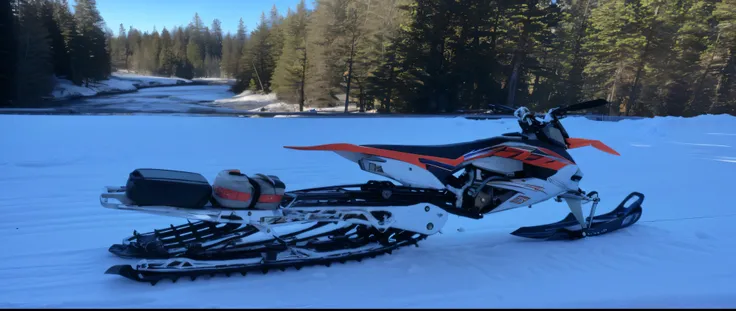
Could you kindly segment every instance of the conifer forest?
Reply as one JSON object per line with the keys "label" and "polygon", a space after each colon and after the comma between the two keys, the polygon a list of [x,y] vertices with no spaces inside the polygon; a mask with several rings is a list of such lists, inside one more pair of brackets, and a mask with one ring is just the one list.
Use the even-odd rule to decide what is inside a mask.
{"label": "conifer forest", "polygon": [[493,103],[514,107],[523,105],[539,111],[584,100],[602,98],[614,103],[602,114],[639,116],[689,116],[726,113],[736,115],[736,0],[315,0],[310,11],[303,1],[286,12],[263,12],[256,29],[247,29],[243,20],[224,22],[240,24],[236,33],[223,33],[221,20],[203,21],[196,12],[179,27],[141,30],[129,25],[107,25],[96,7],[96,0],[76,0],[73,9],[66,0],[0,0],[0,93],[3,106],[17,107],[32,106],[50,93],[58,76],[82,85],[107,78],[116,70],[185,78],[220,77],[236,79],[232,91],[237,94],[246,90],[276,94],[280,100],[304,106],[342,106],[348,100],[365,109],[396,113],[440,113],[484,109]]}

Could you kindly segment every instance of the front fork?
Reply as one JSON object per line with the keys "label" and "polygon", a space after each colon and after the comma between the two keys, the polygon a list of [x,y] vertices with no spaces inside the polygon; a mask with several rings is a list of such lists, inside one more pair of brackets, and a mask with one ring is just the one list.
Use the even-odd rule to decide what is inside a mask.
{"label": "front fork", "polygon": [[[595,215],[595,211],[600,200],[597,192],[593,191],[587,194],[582,191],[578,193],[572,193],[564,194],[556,198],[557,202],[561,202],[561,198],[565,200],[571,212],[579,223],[582,229],[589,229],[592,225],[593,219]],[[589,216],[586,224],[586,219],[583,214],[582,205],[593,202]]]}

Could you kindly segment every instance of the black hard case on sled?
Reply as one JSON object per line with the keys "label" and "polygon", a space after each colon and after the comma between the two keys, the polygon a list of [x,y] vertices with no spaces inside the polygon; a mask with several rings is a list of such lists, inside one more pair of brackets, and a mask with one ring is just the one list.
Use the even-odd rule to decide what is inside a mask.
{"label": "black hard case on sled", "polygon": [[200,174],[196,173],[180,171],[157,169],[135,169],[129,176],[126,186],[126,196],[139,206],[169,206],[189,208],[201,208],[208,203],[212,195],[212,188],[206,178]]}

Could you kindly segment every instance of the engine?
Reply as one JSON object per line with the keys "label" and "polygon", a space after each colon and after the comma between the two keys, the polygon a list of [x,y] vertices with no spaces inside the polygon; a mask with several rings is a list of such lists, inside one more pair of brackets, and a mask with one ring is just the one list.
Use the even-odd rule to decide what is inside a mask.
{"label": "engine", "polygon": [[512,190],[492,186],[490,182],[497,181],[511,181],[511,178],[518,177],[511,174],[513,176],[508,176],[478,168],[469,168],[458,178],[464,182],[463,191],[463,202],[462,207],[469,210],[482,214],[490,213],[499,206],[520,192]]}

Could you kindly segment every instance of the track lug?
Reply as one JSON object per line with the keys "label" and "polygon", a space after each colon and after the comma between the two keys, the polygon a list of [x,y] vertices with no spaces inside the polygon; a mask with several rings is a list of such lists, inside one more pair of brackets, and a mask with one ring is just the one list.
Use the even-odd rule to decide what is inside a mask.
{"label": "track lug", "polygon": [[[200,277],[207,279],[224,275],[230,277],[239,273],[244,277],[249,272],[267,274],[270,270],[277,269],[284,271],[294,268],[300,271],[303,267],[320,266],[330,267],[334,264],[347,264],[352,261],[361,262],[366,259],[392,253],[401,247],[413,245],[418,247],[417,240],[425,239],[426,235],[416,238],[417,233],[395,228],[379,231],[368,229],[362,224],[351,224],[326,232],[320,230],[312,236],[310,231],[333,222],[330,218],[316,218],[314,226],[284,235],[283,241],[279,235],[273,239],[269,238],[262,242],[248,242],[244,238],[258,232],[252,225],[235,224],[221,224],[187,221],[190,227],[171,225],[167,228],[142,235],[138,241],[129,239],[121,245],[117,253],[120,257],[145,259],[146,263],[139,263],[142,271],[127,265],[112,266],[106,273],[115,274],[155,286],[160,280],[171,280],[174,284],[181,278],[188,278],[193,281]],[[295,248],[304,248],[307,252],[297,254]],[[384,239],[385,234],[391,234],[394,239]],[[357,234],[347,233],[357,229]]]}

